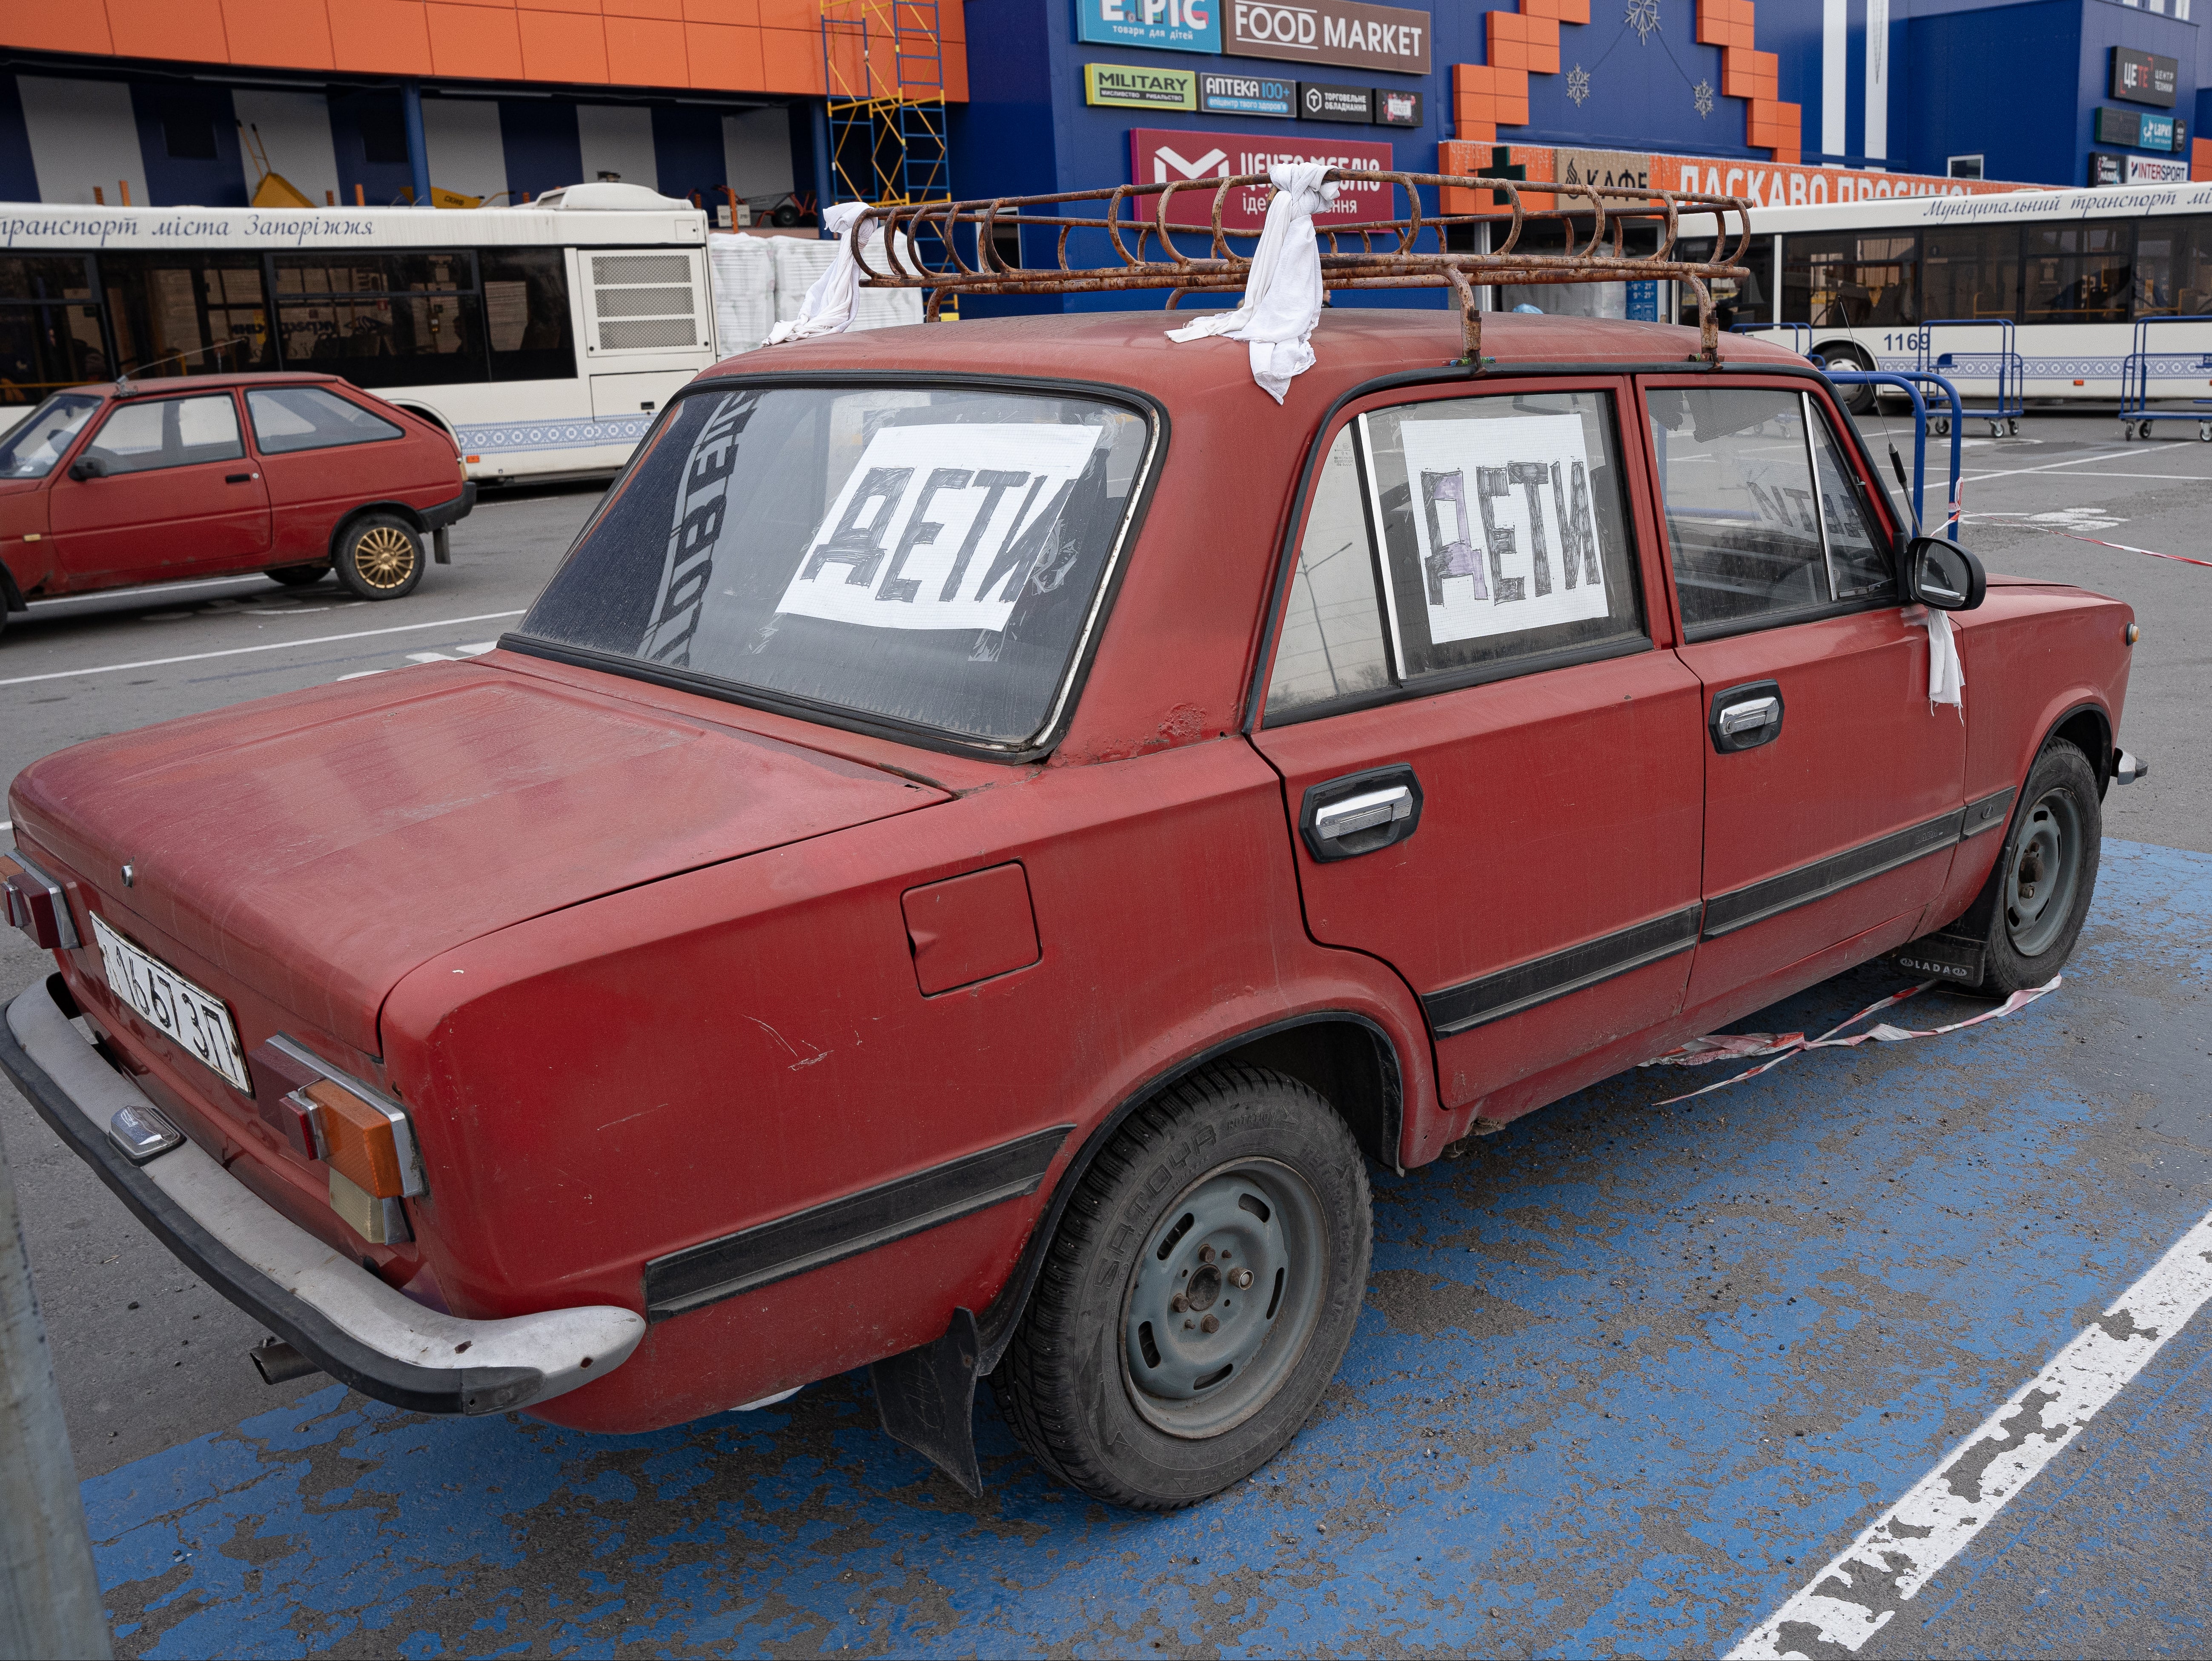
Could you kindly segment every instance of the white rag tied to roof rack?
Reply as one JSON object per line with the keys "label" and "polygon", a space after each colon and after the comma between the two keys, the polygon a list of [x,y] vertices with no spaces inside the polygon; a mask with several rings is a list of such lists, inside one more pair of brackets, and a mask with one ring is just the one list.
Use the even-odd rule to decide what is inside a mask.
{"label": "white rag tied to roof rack", "polygon": [[1309,341],[1322,304],[1324,284],[1313,214],[1334,202],[1340,185],[1323,181],[1329,167],[1325,161],[1276,165],[1268,176],[1277,192],[1269,202],[1261,237],[1252,258],[1243,302],[1233,311],[1206,316],[1168,335],[1179,344],[1215,336],[1248,342],[1253,379],[1280,405],[1292,378],[1311,367],[1316,359]]}

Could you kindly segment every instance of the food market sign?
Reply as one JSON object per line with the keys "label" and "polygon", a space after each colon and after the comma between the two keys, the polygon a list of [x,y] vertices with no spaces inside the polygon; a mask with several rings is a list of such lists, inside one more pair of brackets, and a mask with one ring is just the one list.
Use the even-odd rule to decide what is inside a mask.
{"label": "food market sign", "polygon": [[[1344,171],[1388,171],[1394,167],[1389,143],[1347,139],[1298,139],[1279,136],[1132,128],[1133,182],[1139,184],[1215,180],[1229,177],[1266,173],[1274,165],[1320,161]],[[1346,181],[1340,188],[1334,203],[1315,214],[1315,223],[1325,230],[1332,222],[1354,222],[1389,217],[1393,198],[1389,184]],[[1256,234],[1262,227],[1271,188],[1260,185],[1233,189],[1224,204],[1223,228],[1239,234]],[[1211,226],[1214,190],[1194,188],[1176,192],[1169,204],[1168,222],[1170,225]],[[1158,204],[1147,199],[1138,211],[1148,219]]]}
{"label": "food market sign", "polygon": [[1226,35],[1221,49],[1231,55],[1348,66],[1368,70],[1425,75],[1431,70],[1430,12],[1364,3],[1358,0],[1220,0]]}

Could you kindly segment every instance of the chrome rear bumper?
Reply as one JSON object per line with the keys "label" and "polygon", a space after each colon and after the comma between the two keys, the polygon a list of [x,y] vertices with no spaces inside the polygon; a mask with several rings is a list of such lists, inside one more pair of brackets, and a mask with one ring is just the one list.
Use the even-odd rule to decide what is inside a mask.
{"label": "chrome rear bumper", "polygon": [[28,988],[9,1005],[0,1029],[0,1065],[52,1128],[177,1256],[234,1303],[336,1378],[375,1398],[418,1412],[472,1415],[508,1411],[557,1396],[619,1366],[634,1351],[647,1329],[641,1314],[619,1306],[583,1306],[493,1320],[468,1320],[425,1309],[289,1220],[188,1140],[134,1161],[107,1132],[111,1118],[126,1108],[161,1116],[152,1103],[81,1036],[58,976]]}

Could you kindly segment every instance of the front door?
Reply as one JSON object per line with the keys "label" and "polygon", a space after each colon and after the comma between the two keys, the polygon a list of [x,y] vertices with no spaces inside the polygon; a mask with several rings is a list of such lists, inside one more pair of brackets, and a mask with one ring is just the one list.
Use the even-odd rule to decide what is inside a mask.
{"label": "front door", "polygon": [[1695,677],[1654,640],[1651,599],[1662,595],[1649,523],[1640,537],[1620,437],[1624,383],[1543,380],[1473,397],[1439,395],[1358,414],[1330,436],[1313,488],[1255,745],[1283,776],[1310,932],[1321,942],[1363,950],[1391,964],[1420,998],[1434,1038],[1443,1101],[1458,1108],[1674,1014],[1680,1006],[1698,924],[1703,705]]}
{"label": "front door", "polygon": [[1800,385],[1732,380],[1643,388],[1684,636],[1680,654],[1702,685],[1705,791],[1705,917],[1688,1004],[1748,1009],[1832,971],[1818,954],[1917,916],[1940,890],[1960,834],[1966,734],[1960,710],[1928,699],[1929,636],[1901,610],[1890,552],[1894,535],[1871,508],[1872,490],[1837,431],[1831,406]]}
{"label": "front door", "polygon": [[246,453],[234,395],[224,391],[181,397],[133,399],[116,403],[71,467],[93,460],[104,471],[98,478],[61,477],[53,484],[50,510],[58,563],[70,588],[156,581],[210,570],[250,568],[266,559],[270,544],[269,498],[258,465]]}

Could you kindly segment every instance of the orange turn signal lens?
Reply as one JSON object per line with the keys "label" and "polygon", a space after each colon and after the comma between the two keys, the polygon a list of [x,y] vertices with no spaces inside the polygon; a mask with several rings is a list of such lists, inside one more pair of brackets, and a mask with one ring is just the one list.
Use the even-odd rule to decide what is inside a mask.
{"label": "orange turn signal lens", "polygon": [[314,1123],[325,1161],[366,1194],[379,1198],[398,1198],[406,1189],[393,1123],[384,1110],[326,1078],[307,1086],[295,1094],[313,1104]]}

